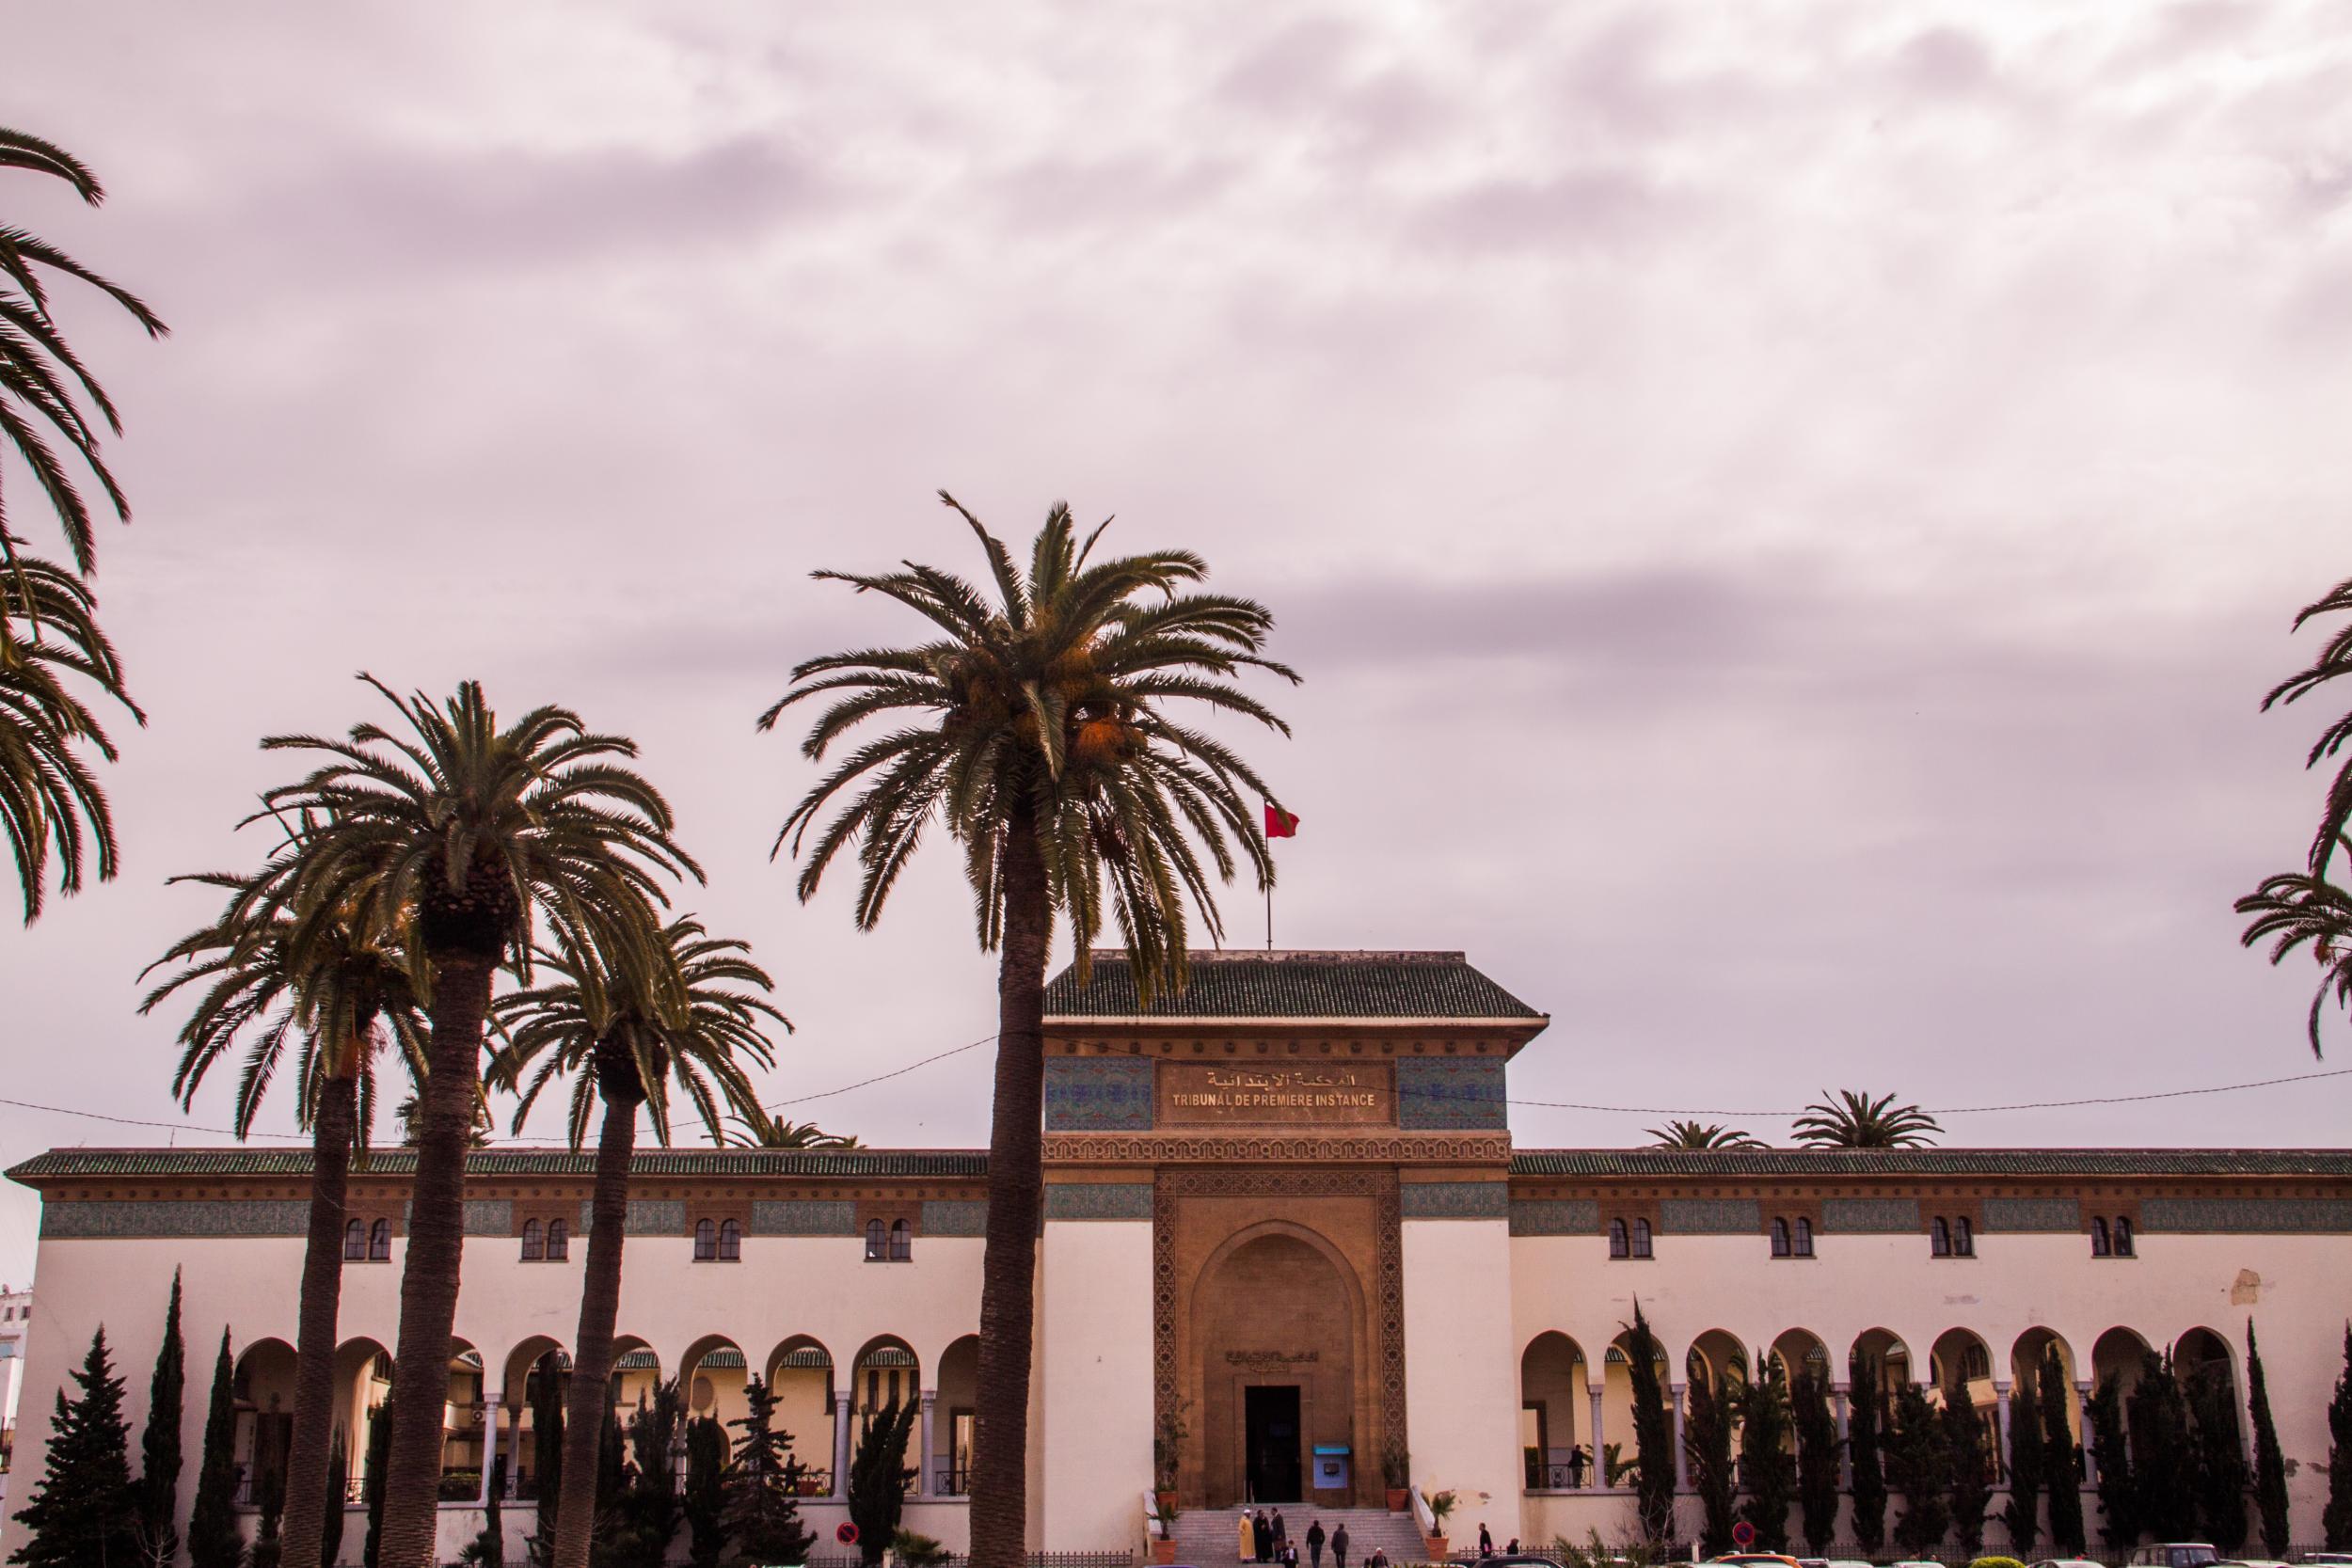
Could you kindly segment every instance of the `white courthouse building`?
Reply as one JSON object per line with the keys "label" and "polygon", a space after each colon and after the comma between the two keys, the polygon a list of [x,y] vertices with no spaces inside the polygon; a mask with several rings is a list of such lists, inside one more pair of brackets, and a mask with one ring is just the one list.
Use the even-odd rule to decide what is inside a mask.
{"label": "white courthouse building", "polygon": [[[2300,1541],[2317,1542],[2329,1455],[2325,1412],[2352,1312],[2352,1151],[2211,1149],[1659,1150],[1515,1148],[1505,1119],[1510,1065],[1549,1022],[1453,953],[1200,954],[1186,994],[1141,1008],[1122,958],[1098,959],[1088,987],[1065,973],[1049,989],[1046,1169],[1030,1469],[1030,1538],[1040,1550],[1124,1552],[1140,1548],[1158,1414],[1184,1415],[1180,1503],[1232,1553],[1231,1507],[1248,1499],[1295,1501],[1290,1515],[1384,1509],[1383,1455],[1407,1454],[1414,1485],[1460,1497],[1453,1535],[1530,1542],[1631,1532],[1633,1497],[1579,1458],[1633,1447],[1629,1377],[1618,1341],[1637,1298],[1663,1345],[1674,1390],[1773,1354],[1845,1386],[1857,1352],[1918,1383],[1967,1377],[1990,1423],[2015,1378],[2054,1345],[2079,1392],[2153,1348],[2225,1365],[2244,1402],[2247,1323],[2257,1326]],[[822,1533],[844,1515],[835,1486],[857,1421],[898,1398],[922,1406],[907,1526],[963,1545],[986,1194],[984,1150],[641,1150],[629,1211],[619,1398],[680,1375],[695,1410],[739,1415],[748,1374],[772,1378],[800,1456],[816,1469],[805,1513]],[[39,1336],[31,1338],[15,1456],[18,1497],[40,1476],[53,1397],[103,1323],[138,1422],[173,1268],[183,1271],[189,1373],[183,1449],[199,1452],[212,1356],[224,1323],[237,1354],[241,1459],[279,1464],[290,1416],[308,1152],[235,1148],[56,1149],[8,1173],[42,1194]],[[472,1157],[444,1465],[446,1556],[474,1534],[490,1446],[510,1456],[512,1552],[531,1525],[530,1379],[564,1352],[576,1324],[591,1155],[503,1148]],[[338,1370],[339,1409],[358,1455],[395,1343],[408,1151],[380,1149],[352,1180]]]}

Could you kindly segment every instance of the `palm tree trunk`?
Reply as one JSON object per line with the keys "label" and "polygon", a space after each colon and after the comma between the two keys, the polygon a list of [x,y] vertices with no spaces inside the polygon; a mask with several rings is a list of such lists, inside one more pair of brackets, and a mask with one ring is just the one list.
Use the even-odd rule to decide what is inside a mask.
{"label": "palm tree trunk", "polygon": [[601,1442],[607,1413],[618,1299],[622,1278],[626,1213],[638,1107],[642,1100],[633,1065],[622,1052],[618,1062],[607,1061],[608,1048],[599,1043],[598,1085],[605,1106],[599,1135],[585,1268],[571,1380],[566,1398],[560,1501],[552,1557],[553,1568],[587,1568],[594,1531]]}
{"label": "palm tree trunk", "polygon": [[462,1254],[467,1151],[476,1116],[482,1040],[495,959],[474,954],[436,952],[432,1034],[421,1100],[415,1176],[412,1182],[393,1386],[389,1401],[389,1433],[378,1568],[434,1568],[449,1358]]}
{"label": "palm tree trunk", "polygon": [[990,1156],[971,1504],[971,1568],[1021,1568],[1026,1560],[1026,1456],[1033,1346],[1035,1263],[1041,1203],[1042,1022],[1044,978],[1052,926],[1044,870],[1032,816],[1025,809],[1015,813],[1009,827],[1004,874],[1005,924],[999,984],[1000,1010]]}
{"label": "palm tree trunk", "polygon": [[291,1564],[313,1564],[321,1561],[326,1507],[342,1508],[342,1497],[327,1497],[334,1402],[333,1371],[336,1354],[347,1178],[357,1122],[357,1075],[337,1075],[323,1082],[313,1120],[313,1168],[304,1263],[301,1276],[292,1432],[282,1528],[282,1560]]}

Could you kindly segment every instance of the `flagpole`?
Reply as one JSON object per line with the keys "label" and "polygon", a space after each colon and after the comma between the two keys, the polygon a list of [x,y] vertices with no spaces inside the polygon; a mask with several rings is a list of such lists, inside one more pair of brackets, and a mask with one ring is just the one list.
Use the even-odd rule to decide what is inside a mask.
{"label": "flagpole", "polygon": [[1269,952],[1273,951],[1272,929],[1272,853],[1270,844],[1268,849],[1269,873],[1265,888],[1266,947]]}

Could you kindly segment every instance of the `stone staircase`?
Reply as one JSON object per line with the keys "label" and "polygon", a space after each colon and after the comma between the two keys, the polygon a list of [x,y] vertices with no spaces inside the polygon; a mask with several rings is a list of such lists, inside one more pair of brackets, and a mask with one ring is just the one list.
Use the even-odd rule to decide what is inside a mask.
{"label": "stone staircase", "polygon": [[[1348,1568],[1360,1568],[1375,1548],[1385,1549],[1391,1562],[1400,1567],[1426,1560],[1426,1546],[1409,1512],[1391,1513],[1382,1510],[1355,1509],[1316,1512],[1304,1503],[1282,1508],[1290,1539],[1300,1546],[1300,1568],[1311,1568],[1304,1539],[1310,1524],[1319,1519],[1327,1538],[1344,1522],[1350,1537]],[[1191,1510],[1181,1513],[1175,1522],[1176,1562],[1199,1568],[1231,1568],[1244,1560],[1238,1553],[1239,1521],[1245,1509]],[[1332,1568],[1332,1557],[1327,1545],[1322,1568]]]}

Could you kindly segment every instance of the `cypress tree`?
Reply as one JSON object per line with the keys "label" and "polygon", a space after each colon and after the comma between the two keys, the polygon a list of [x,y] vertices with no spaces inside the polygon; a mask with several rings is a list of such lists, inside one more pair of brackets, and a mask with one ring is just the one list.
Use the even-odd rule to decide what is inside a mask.
{"label": "cypress tree", "polygon": [[542,1568],[552,1561],[557,1515],[561,1505],[561,1460],[564,1425],[561,1366],[556,1353],[550,1352],[539,1358],[532,1383],[530,1402],[533,1427],[533,1470],[536,1497],[536,1521],[529,1550],[531,1561]]}
{"label": "cypress tree", "polygon": [[390,1420],[387,1410],[380,1406],[370,1412],[363,1484],[367,1527],[363,1544],[363,1568],[378,1568],[383,1515],[389,1459]]}
{"label": "cypress tree", "polygon": [[2186,1402],[2169,1359],[2150,1352],[2143,1358],[2141,1376],[2125,1404],[2133,1455],[2136,1508],[2143,1528],[2157,1541],[2189,1541],[2198,1528],[2196,1469]]}
{"label": "cypress tree", "polygon": [[704,1417],[690,1422],[687,1453],[687,1476],[682,1506],[691,1533],[690,1554],[693,1568],[716,1568],[729,1538],[724,1518],[725,1503],[724,1478],[728,1456],[724,1430],[714,1417]]}
{"label": "cypress tree", "polygon": [[1947,1381],[1940,1418],[1948,1467],[1950,1523],[1960,1544],[1973,1559],[1980,1552],[1991,1489],[1991,1467],[1985,1431],[1967,1379],[1957,1371]]}
{"label": "cypress tree", "polygon": [[138,1530],[143,1559],[157,1568],[170,1568],[178,1554],[179,1538],[176,1527],[178,1485],[183,1464],[181,1434],[183,1409],[184,1347],[182,1327],[182,1283],[180,1271],[175,1269],[161,1344],[151,1381],[147,1420],[141,1440],[142,1470],[139,1485]]}
{"label": "cypress tree", "polygon": [[490,1465],[490,1475],[485,1514],[485,1526],[469,1551],[468,1560],[483,1568],[504,1568],[504,1543],[501,1504],[505,1482],[506,1456],[501,1452],[494,1454]]}
{"label": "cypress tree", "polygon": [[1885,1425],[1885,1394],[1883,1366],[1878,1356],[1866,1354],[1854,1358],[1851,1368],[1851,1392],[1850,1400],[1849,1438],[1851,1466],[1852,1528],[1856,1541],[1866,1553],[1876,1554],[1885,1540],[1884,1517],[1888,1496],[1883,1463],[1881,1436]]}
{"label": "cypress tree", "polygon": [[[1637,1516],[1645,1542],[1655,1550],[1666,1546],[1673,1535],[1676,1465],[1671,1419],[1657,1370],[1660,1354],[1655,1337],[1635,1297],[1633,1323],[1626,1329],[1637,1462]],[[1595,1454],[1595,1462],[1603,1466],[1606,1481],[1607,1455]]]}
{"label": "cypress tree", "polygon": [[1804,1536],[1814,1554],[1825,1556],[1835,1539],[1839,1497],[1839,1447],[1835,1418],[1823,1381],[1814,1376],[1809,1367],[1801,1365],[1791,1384],[1791,1405],[1798,1441],[1797,1483]]}
{"label": "cypress tree", "polygon": [[233,1402],[233,1366],[229,1331],[224,1327],[211,1389],[197,1486],[185,1544],[194,1568],[238,1568],[244,1554],[244,1542],[233,1506],[238,1473],[234,1454],[236,1417]]}
{"label": "cypress tree", "polygon": [[1893,1533],[1896,1544],[1915,1558],[1943,1544],[1949,1528],[1948,1497],[1952,1474],[1943,1420],[1917,1386],[1906,1381],[1897,1393],[1895,1410],[1887,1439],[1890,1478],[1902,1493],[1906,1511],[1897,1521]]}
{"label": "cypress tree", "polygon": [[2249,1533],[2246,1499],[2248,1472],[2238,1415],[2225,1359],[2197,1368],[2185,1379],[2184,1399],[2192,1418],[2191,1444],[2198,1516],[2204,1535],[2226,1557],[2234,1556]]}
{"label": "cypress tree", "polygon": [[265,1468],[258,1477],[253,1493],[257,1508],[257,1535],[246,1555],[247,1568],[280,1568],[282,1550],[280,1528],[285,1498],[285,1484],[282,1471]]}
{"label": "cypress tree", "polygon": [[1757,1374],[1736,1397],[1736,1408],[1740,1418],[1739,1478],[1749,1495],[1740,1513],[1755,1531],[1756,1551],[1785,1553],[1788,1543],[1788,1515],[1796,1492],[1796,1458],[1790,1448],[1794,1430],[1787,1382],[1779,1360],[1760,1350],[1756,1357]]}
{"label": "cypress tree", "polygon": [[2352,1550],[2352,1323],[2346,1324],[2344,1344],[2344,1369],[2335,1386],[2328,1410],[2330,1442],[2328,1470],[2328,1497],[2323,1514],[2323,1532],[2327,1550]]}
{"label": "cypress tree", "polygon": [[1687,1385],[1684,1443],[1692,1490],[1700,1497],[1703,1509],[1700,1546],[1703,1554],[1711,1558],[1730,1551],[1734,1522],[1736,1481],[1732,1471],[1730,1416],[1724,1400],[1718,1397],[1708,1378],[1693,1374]]}
{"label": "cypress tree", "polygon": [[328,1465],[328,1490],[322,1520],[321,1568],[333,1568],[339,1558],[345,1521],[344,1516],[349,1486],[350,1464],[344,1427],[339,1423],[334,1428]]}
{"label": "cypress tree", "polygon": [[2087,1545],[2081,1497],[2081,1473],[2077,1450],[2070,1430],[2069,1408],[2074,1402],[2074,1392],[2055,1346],[2047,1348],[2040,1368],[2039,1402],[2043,1431],[2042,1475],[2049,1500],[2049,1532],[2054,1551],[2072,1557],[2081,1557]]}
{"label": "cypress tree", "polygon": [[870,1568],[879,1562],[898,1532],[908,1472],[903,1462],[918,1406],[912,1399],[902,1404],[895,1402],[868,1422],[854,1456],[848,1489],[848,1510],[858,1529],[861,1559]]}
{"label": "cypress tree", "polygon": [[2265,1550],[2273,1559],[2282,1559],[2290,1541],[2290,1520],[2284,1464],[2267,1397],[2265,1376],[2256,1341],[2254,1324],[2249,1315],[2248,1322],[2248,1358],[2249,1411],[2255,1437],[2254,1492]]}
{"label": "cypress tree", "polygon": [[2101,1536],[2111,1548],[2126,1548],[2138,1543],[2141,1532],[2141,1519],[2137,1505],[2138,1490],[2127,1443],[2124,1403],[2119,1374],[2111,1372],[2097,1386],[2090,1407],[2093,1431],[2090,1435],[2096,1462],[2097,1490],[2102,1514]]}
{"label": "cypress tree", "polygon": [[2002,1515],[2010,1537],[2010,1556],[2029,1560],[2039,1532],[2040,1497],[2045,1470],[2043,1428],[2036,1385],[2039,1365],[2034,1364],[2016,1381],[2010,1395],[2008,1416],[2010,1496]]}
{"label": "cypress tree", "polygon": [[753,1376],[746,1385],[747,1417],[730,1424],[743,1429],[728,1470],[725,1524],[743,1559],[767,1564],[803,1561],[813,1538],[799,1519],[797,1497],[803,1467],[791,1452],[791,1434],[771,1427],[776,1396],[763,1379]]}
{"label": "cypress tree", "polygon": [[135,1559],[138,1497],[129,1469],[127,1427],[122,1413],[123,1382],[112,1374],[103,1325],[94,1334],[83,1368],[72,1375],[81,1391],[71,1402],[62,1388],[57,1391],[43,1478],[27,1506],[15,1516],[27,1528],[28,1538],[9,1560],[32,1568],[129,1568]]}

